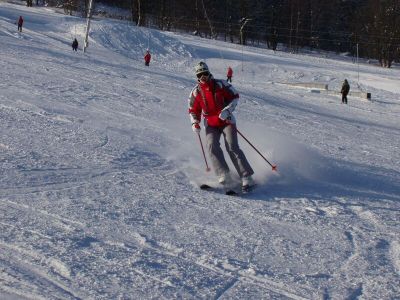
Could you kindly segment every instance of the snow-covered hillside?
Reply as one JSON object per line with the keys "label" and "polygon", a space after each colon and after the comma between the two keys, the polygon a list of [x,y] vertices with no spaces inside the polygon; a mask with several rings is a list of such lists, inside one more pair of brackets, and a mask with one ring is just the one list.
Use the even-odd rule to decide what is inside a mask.
{"label": "snow-covered hillside", "polygon": [[[291,54],[235,45],[223,42],[136,27],[124,21],[92,20],[88,52],[81,52],[86,20],[57,13],[47,8],[33,8],[0,2],[0,163],[0,299],[395,299],[400,299],[400,72],[399,68],[383,69],[363,62],[359,68],[360,88],[357,87],[358,67],[346,58]],[[196,83],[192,67],[200,60],[206,61],[215,77],[224,78],[228,65],[234,69],[233,83],[241,96],[236,112],[239,130],[279,168],[276,174],[242,138],[240,143],[256,172],[257,190],[247,195],[236,197],[198,190],[197,184],[216,182],[214,175],[206,172],[198,137],[192,132],[187,112],[187,96]],[[372,102],[349,96],[349,105],[341,105],[340,97],[282,85],[289,82],[327,82],[332,89],[339,89],[345,77],[353,89],[372,92]],[[148,47],[154,57],[149,67],[144,67],[143,54]],[[16,20],[21,14],[25,20],[22,34],[17,32]],[[80,44],[78,53],[73,52],[70,45],[76,35]]]}

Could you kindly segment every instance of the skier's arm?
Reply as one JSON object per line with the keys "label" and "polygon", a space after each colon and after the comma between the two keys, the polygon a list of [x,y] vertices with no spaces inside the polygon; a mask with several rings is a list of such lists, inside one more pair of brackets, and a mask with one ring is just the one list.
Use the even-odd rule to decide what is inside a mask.
{"label": "skier's arm", "polygon": [[227,103],[219,115],[219,118],[224,121],[228,120],[232,123],[235,123],[235,119],[232,113],[235,109],[238,103],[239,95],[235,89],[234,90],[233,86],[226,82],[221,82],[224,98],[224,102]]}
{"label": "skier's arm", "polygon": [[226,82],[221,82],[223,90],[224,99],[226,103],[228,103],[224,108],[223,110],[226,111],[225,110],[229,111],[230,114],[232,114],[236,107],[238,103],[239,95],[232,85]]}
{"label": "skier's arm", "polygon": [[236,98],[232,100],[228,105],[224,107],[223,111],[229,111],[229,113],[233,113],[233,112],[235,109],[238,103],[238,98]]}
{"label": "skier's arm", "polygon": [[201,120],[201,115],[202,109],[199,102],[196,100],[197,94],[197,88],[194,88],[190,94],[188,101],[189,109],[188,111],[190,116],[190,120],[192,125],[196,123],[199,124]]}

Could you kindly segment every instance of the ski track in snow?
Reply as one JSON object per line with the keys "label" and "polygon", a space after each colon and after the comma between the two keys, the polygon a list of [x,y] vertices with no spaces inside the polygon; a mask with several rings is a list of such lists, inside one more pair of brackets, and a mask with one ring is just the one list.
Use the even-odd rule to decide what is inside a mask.
{"label": "ski track in snow", "polygon": [[[2,77],[0,84],[0,161],[2,165],[0,181],[0,297],[7,299],[197,299],[396,299],[400,293],[400,154],[398,114],[400,110],[399,70],[378,68],[364,63],[360,64],[360,87],[372,93],[373,102],[349,97],[349,105],[341,105],[339,97],[291,87],[282,83],[295,82],[329,83],[330,88],[338,90],[345,76],[356,90],[358,67],[346,58],[329,54],[293,54],[232,44],[132,26],[120,21],[97,19],[92,21],[88,52],[71,52],[70,43],[75,34],[83,45],[85,21],[40,7],[33,8],[0,2],[0,73]],[[275,174],[244,141],[239,140],[254,169],[258,188],[252,193],[239,197],[203,192],[197,188],[198,183],[214,183],[213,174],[206,174],[197,139],[191,131],[187,111],[187,98],[195,82],[192,67],[199,60],[206,60],[216,78],[224,78],[228,64],[234,69],[234,85],[241,95],[236,113],[239,128],[279,169]],[[142,56],[148,46],[154,56],[149,68],[143,65]],[[16,32],[15,19],[24,14],[25,21],[22,35]]]}

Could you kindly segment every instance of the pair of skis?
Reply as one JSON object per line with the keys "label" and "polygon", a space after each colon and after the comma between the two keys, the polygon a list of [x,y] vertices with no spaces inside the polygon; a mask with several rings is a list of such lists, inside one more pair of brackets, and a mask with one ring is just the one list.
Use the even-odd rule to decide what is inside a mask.
{"label": "pair of skis", "polygon": [[[235,127],[236,131],[260,156],[272,167],[272,171],[277,171],[277,166],[270,163],[254,145],[238,130],[236,126],[228,121],[227,120],[227,124]],[[225,189],[225,194],[228,195],[236,195],[245,194],[250,192],[254,189],[255,185],[251,186],[242,187],[240,192],[238,192],[233,189],[229,188],[230,189]],[[203,156],[206,166],[206,170],[208,173],[211,169],[209,168],[204,149],[200,134],[198,131],[198,136]],[[200,189],[209,191],[218,190],[218,188],[215,188],[206,184],[202,184],[201,186],[200,184]]]}
{"label": "pair of skis", "polygon": [[[250,193],[255,187],[255,185],[251,186],[241,187],[241,191],[239,192],[232,188],[228,188],[224,190],[225,195],[234,196],[238,196],[244,194]],[[216,188],[206,184],[199,185],[201,190],[212,191],[217,191],[221,189],[217,188]]]}

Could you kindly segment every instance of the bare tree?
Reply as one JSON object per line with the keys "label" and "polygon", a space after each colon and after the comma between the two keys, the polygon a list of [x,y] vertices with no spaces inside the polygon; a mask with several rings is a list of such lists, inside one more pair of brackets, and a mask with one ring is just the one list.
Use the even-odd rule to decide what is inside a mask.
{"label": "bare tree", "polygon": [[210,19],[208,16],[205,4],[204,5],[204,0],[200,0],[201,2],[204,14],[204,16],[208,23],[210,31],[210,34],[211,38],[215,38],[216,36],[214,29],[214,28]]}
{"label": "bare tree", "polygon": [[142,3],[142,0],[131,0],[131,11],[132,21],[136,23],[138,27],[139,26],[144,26],[144,23],[145,21]]}

